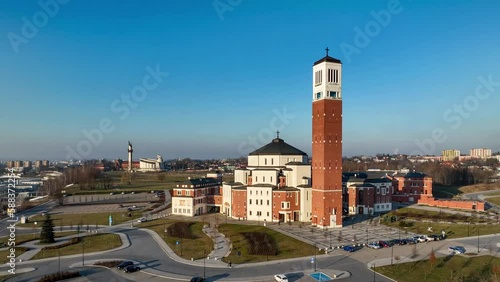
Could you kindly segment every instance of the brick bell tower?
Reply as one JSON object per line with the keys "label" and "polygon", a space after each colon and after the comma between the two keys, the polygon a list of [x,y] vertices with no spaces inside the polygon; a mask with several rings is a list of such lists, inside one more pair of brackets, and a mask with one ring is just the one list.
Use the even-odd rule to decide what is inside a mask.
{"label": "brick bell tower", "polygon": [[328,55],[329,48],[326,48],[326,56],[313,64],[313,91],[312,114],[312,224],[321,227],[342,227],[342,110],[342,92],[341,88],[342,74],[342,65],[341,61]]}

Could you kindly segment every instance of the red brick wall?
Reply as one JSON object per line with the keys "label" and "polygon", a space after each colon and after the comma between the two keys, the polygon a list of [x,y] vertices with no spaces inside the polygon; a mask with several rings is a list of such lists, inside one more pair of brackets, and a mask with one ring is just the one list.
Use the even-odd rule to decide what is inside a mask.
{"label": "red brick wall", "polygon": [[336,224],[342,226],[342,100],[335,100],[325,99],[313,102],[312,107],[312,185],[313,189],[312,194],[313,209],[312,223],[321,225],[320,220],[325,219],[327,225],[331,224],[330,214],[336,211]]}
{"label": "red brick wall", "polygon": [[[424,197],[418,201],[418,204],[420,204],[438,207],[459,209],[470,210],[485,211],[485,206],[484,202],[474,201],[463,201],[453,200],[437,199],[430,197]],[[476,209],[472,209],[474,205],[476,205]]]}
{"label": "red brick wall", "polygon": [[232,201],[231,210],[232,208],[231,215],[235,218],[242,218],[240,219],[246,218],[246,203],[247,199],[246,195],[247,195],[246,190],[232,190]]}

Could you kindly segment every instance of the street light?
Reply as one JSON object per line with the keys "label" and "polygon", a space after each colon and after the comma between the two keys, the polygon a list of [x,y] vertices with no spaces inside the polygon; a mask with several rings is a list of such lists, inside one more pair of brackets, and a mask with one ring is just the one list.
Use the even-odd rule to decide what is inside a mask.
{"label": "street light", "polygon": [[60,275],[61,271],[60,256],[60,250],[58,250],[58,267],[59,265],[58,269],[60,270],[58,272]]}
{"label": "street light", "polygon": [[82,237],[82,265],[84,265],[84,237]]}
{"label": "street light", "polygon": [[479,228],[477,231],[478,236],[477,234],[478,248],[478,255],[480,251],[479,242]]}
{"label": "street light", "polygon": [[206,251],[207,250],[204,250],[204,254],[203,265],[203,279],[206,279],[206,270],[205,261],[207,256]]}
{"label": "street light", "polygon": [[314,245],[314,252],[315,250],[314,255],[314,270],[316,273],[317,267],[317,261],[316,250],[317,246],[316,248],[316,242]]}
{"label": "street light", "polygon": [[366,230],[366,245],[368,245],[368,227]]}
{"label": "street light", "polygon": [[163,237],[164,241],[166,238],[167,229],[166,228],[166,223],[164,223],[164,233]]}

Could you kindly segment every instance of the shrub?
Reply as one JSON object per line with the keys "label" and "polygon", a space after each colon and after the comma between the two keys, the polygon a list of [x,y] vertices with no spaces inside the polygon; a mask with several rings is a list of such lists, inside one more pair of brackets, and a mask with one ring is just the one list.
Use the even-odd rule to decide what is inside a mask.
{"label": "shrub", "polygon": [[71,241],[55,246],[48,246],[43,249],[47,250],[58,249],[68,246],[76,244],[80,242],[79,238],[72,238]]}
{"label": "shrub", "polygon": [[245,233],[242,233],[249,245],[249,254],[254,255],[259,255],[276,256],[278,253],[277,249],[271,236],[265,233],[261,232],[249,232]]}
{"label": "shrub", "polygon": [[193,239],[197,238],[191,233],[190,226],[194,223],[186,222],[176,222],[168,227],[167,229],[167,233],[169,237],[174,237],[188,239]]}
{"label": "shrub", "polygon": [[41,278],[38,282],[53,282],[57,281],[64,280],[81,276],[79,272],[78,271],[74,272],[67,271],[63,272],[60,272],[46,275]]}
{"label": "shrub", "polygon": [[116,260],[112,261],[100,261],[93,264],[96,265],[107,267],[110,268],[115,268],[124,261],[120,260]]}

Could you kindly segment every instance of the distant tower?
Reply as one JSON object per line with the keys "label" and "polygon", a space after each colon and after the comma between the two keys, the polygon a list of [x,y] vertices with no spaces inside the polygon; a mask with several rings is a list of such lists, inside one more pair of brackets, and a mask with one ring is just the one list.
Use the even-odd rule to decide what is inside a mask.
{"label": "distant tower", "polygon": [[128,145],[128,171],[132,172],[132,154],[133,152],[132,145],[129,140]]}
{"label": "distant tower", "polygon": [[313,91],[312,114],[312,200],[313,204],[312,211],[312,224],[323,227],[342,227],[342,116],[342,93],[341,88],[342,72],[342,65],[341,61],[328,55],[329,48],[326,48],[326,56],[313,64]]}

